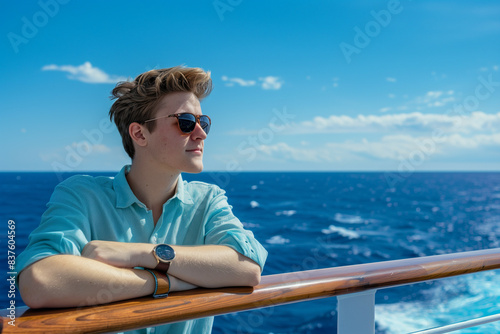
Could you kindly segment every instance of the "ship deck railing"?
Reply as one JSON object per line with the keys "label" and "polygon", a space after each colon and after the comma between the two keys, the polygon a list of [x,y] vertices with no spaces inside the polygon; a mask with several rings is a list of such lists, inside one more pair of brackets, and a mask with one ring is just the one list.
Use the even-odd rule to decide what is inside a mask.
{"label": "ship deck railing", "polygon": [[[380,289],[405,285],[491,270],[500,269],[500,248],[491,249],[362,264],[279,274],[263,276],[259,285],[255,287],[234,287],[211,289],[200,288],[192,290],[172,293],[166,299],[157,299],[146,297],[94,306],[60,309],[30,309],[26,307],[17,307],[15,311],[15,322],[8,309],[1,310],[2,322],[1,333],[102,333],[119,332],[206,317],[270,307],[328,297],[337,297],[337,334],[375,334],[375,293]],[[499,313],[435,328],[421,330],[412,334],[427,334],[446,333],[487,323],[500,320]]]}

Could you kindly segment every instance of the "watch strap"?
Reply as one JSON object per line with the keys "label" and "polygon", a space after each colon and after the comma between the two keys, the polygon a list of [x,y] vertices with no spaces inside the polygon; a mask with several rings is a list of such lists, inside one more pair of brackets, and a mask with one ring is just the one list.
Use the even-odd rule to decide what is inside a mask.
{"label": "watch strap", "polygon": [[171,262],[163,262],[159,261],[157,265],[154,269],[154,270],[166,273],[168,272],[170,265]]}
{"label": "watch strap", "polygon": [[163,298],[167,297],[170,291],[170,280],[169,276],[165,273],[155,270],[148,269],[144,268],[153,275],[155,282],[155,289],[153,295],[154,298]]}

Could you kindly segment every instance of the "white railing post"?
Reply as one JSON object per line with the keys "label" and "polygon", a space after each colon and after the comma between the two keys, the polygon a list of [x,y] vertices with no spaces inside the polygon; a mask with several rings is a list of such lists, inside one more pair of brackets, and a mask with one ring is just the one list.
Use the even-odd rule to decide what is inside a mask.
{"label": "white railing post", "polygon": [[370,290],[368,291],[337,296],[338,302],[338,334],[375,334],[375,296],[376,290]]}

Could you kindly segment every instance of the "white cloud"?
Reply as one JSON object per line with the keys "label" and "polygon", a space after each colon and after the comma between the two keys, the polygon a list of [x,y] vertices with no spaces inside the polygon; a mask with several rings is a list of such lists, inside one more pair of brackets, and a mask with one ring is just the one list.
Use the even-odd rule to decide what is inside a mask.
{"label": "white cloud", "polygon": [[[279,90],[283,84],[279,77],[269,76],[259,78],[260,84],[259,84],[262,89],[269,90]],[[221,79],[226,82],[225,86],[231,87],[238,83],[239,86],[246,87],[255,86],[258,82],[255,80],[247,80],[239,78],[231,78],[226,76],[222,76]]]}
{"label": "white cloud", "polygon": [[421,159],[430,159],[434,156],[446,154],[452,150],[463,152],[465,150],[477,150],[489,146],[495,146],[500,147],[500,134],[465,136],[458,134],[438,137],[426,136],[415,137],[403,134],[386,136],[373,140],[362,139],[357,141],[331,142],[313,146],[292,146],[283,142],[272,145],[260,145],[257,150],[268,158],[300,162],[315,162],[366,161],[367,156],[377,159],[388,160]]}
{"label": "white cloud", "polygon": [[101,144],[97,144],[92,146],[92,151],[98,153],[107,153],[111,152],[111,150],[108,146]]}
{"label": "white cloud", "polygon": [[[280,134],[285,135],[349,133],[355,136],[315,136],[313,140],[305,142],[299,137],[295,144],[286,140],[256,147],[259,161],[278,162],[303,163],[307,165],[338,166],[345,164],[364,166],[369,162],[382,165],[384,161],[415,161],[416,166],[426,161],[437,161],[450,156],[479,155],[485,159],[500,148],[500,112],[496,114],[487,114],[483,112],[474,112],[466,115],[454,114],[424,114],[415,112],[389,115],[360,115],[352,117],[346,115],[323,117],[316,117],[311,120],[288,125]],[[442,96],[443,94],[435,93],[429,95]]]}
{"label": "white cloud", "polygon": [[235,83],[241,86],[245,87],[250,86],[254,86],[256,83],[256,81],[252,80],[246,80],[239,78],[230,78],[226,76],[222,76],[222,80],[226,82],[226,86],[230,86],[228,87],[234,86]]}
{"label": "white cloud", "polygon": [[423,96],[418,97],[413,100],[410,104],[414,104],[429,107],[441,107],[447,104],[456,101],[454,96],[455,92],[452,90],[445,91],[447,92],[441,91],[429,91]]}
{"label": "white cloud", "polygon": [[290,134],[319,133],[337,133],[384,132],[388,131],[405,133],[409,131],[429,133],[436,129],[440,130],[446,133],[468,133],[476,131],[481,131],[500,132],[500,113],[494,114],[488,114],[478,111],[467,115],[445,114],[425,114],[418,112],[394,114],[382,115],[359,115],[355,117],[343,115],[338,116],[334,115],[327,117],[315,117],[311,120],[301,122],[287,127],[286,132]]}
{"label": "white cloud", "polygon": [[385,79],[389,82],[396,82],[397,80],[397,79],[392,77],[388,77]]}
{"label": "white cloud", "polygon": [[66,65],[61,65],[61,66],[53,64],[42,67],[42,71],[60,71],[69,73],[68,78],[72,80],[76,80],[81,81],[87,83],[116,83],[120,81],[124,81],[128,79],[127,78],[120,76],[109,75],[97,67],[93,67],[90,62],[86,62],[83,64],[78,66]]}
{"label": "white cloud", "polygon": [[257,147],[258,151],[267,156],[280,159],[292,160],[297,161],[318,162],[322,161],[321,159],[321,155],[318,155],[318,152],[310,149],[311,148],[300,148],[292,147],[285,143],[281,142],[273,145],[261,145]]}
{"label": "white cloud", "polygon": [[282,82],[279,78],[280,77],[268,76],[267,77],[259,78],[260,81],[262,81],[261,87],[266,90],[279,90],[283,84],[283,80]]}

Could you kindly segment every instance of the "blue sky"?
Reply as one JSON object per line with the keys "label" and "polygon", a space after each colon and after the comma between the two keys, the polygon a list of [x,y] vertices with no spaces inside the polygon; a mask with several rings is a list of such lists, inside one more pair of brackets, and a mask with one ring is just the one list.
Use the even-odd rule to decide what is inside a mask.
{"label": "blue sky", "polygon": [[355,171],[500,170],[500,4],[495,1],[259,1],[237,0],[196,1],[93,1],[43,0],[2,3],[2,88],[1,92],[3,129],[1,170],[48,171],[117,171],[129,160],[123,150],[118,132],[108,121],[107,114],[111,105],[110,92],[117,81],[132,78],[147,70],[183,64],[211,71],[215,90],[202,104],[203,112],[213,118],[212,130],[205,144],[205,171],[298,170]]}

